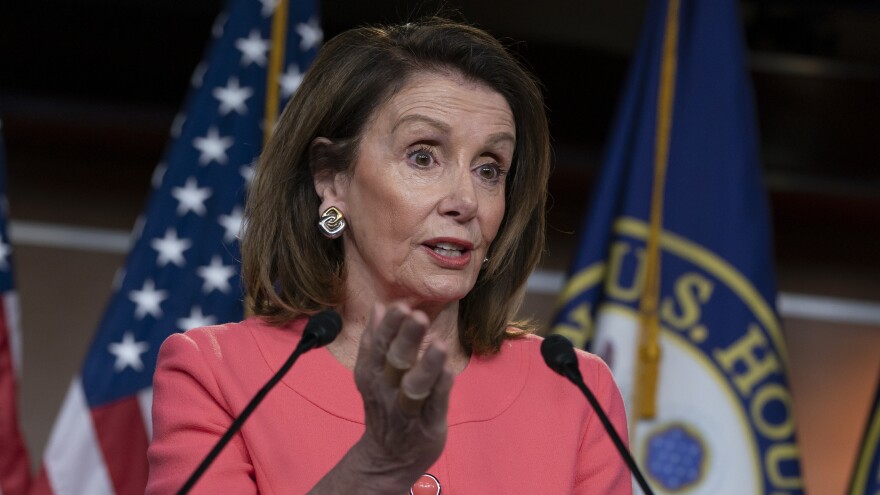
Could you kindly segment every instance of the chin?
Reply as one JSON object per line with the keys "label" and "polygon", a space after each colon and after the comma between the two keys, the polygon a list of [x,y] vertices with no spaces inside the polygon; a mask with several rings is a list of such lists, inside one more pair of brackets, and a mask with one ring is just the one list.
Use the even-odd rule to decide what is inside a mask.
{"label": "chin", "polygon": [[423,299],[432,300],[438,302],[450,303],[458,301],[464,298],[473,288],[475,281],[468,279],[466,280],[461,277],[444,277],[433,277],[423,281],[423,285],[420,291],[416,291],[425,298]]}

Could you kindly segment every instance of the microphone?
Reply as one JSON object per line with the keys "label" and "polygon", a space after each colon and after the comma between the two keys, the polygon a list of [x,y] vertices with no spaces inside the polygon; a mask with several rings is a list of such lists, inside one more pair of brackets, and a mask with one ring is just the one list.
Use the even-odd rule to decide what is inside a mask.
{"label": "microphone", "polygon": [[303,347],[303,352],[315,348],[322,347],[329,344],[337,337],[341,330],[342,322],[340,315],[336,312],[332,310],[326,310],[313,315],[307,323],[300,341],[296,349]]}
{"label": "microphone", "polygon": [[644,494],[650,495],[654,494],[623,442],[592,392],[585,383],[580,372],[576,355],[571,342],[563,336],[555,334],[547,337],[541,344],[541,354],[547,366],[557,373],[567,378],[576,385],[583,393],[600,419],[606,431],[631,472],[636,479]]}
{"label": "microphone", "polygon": [[324,346],[333,341],[340,332],[342,325],[341,317],[335,311],[325,310],[311,317],[306,325],[299,343],[291,355],[281,367],[255,395],[221,438],[196,469],[178,492],[178,495],[183,495],[189,492],[226,445],[239,430],[251,414],[268,393],[282,378],[292,366],[300,355],[312,349]]}

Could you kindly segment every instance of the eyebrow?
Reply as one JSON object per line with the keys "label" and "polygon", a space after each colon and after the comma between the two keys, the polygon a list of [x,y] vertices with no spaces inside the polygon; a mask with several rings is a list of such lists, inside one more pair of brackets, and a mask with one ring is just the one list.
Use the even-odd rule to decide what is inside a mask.
{"label": "eyebrow", "polygon": [[514,135],[510,133],[506,132],[498,132],[490,135],[487,141],[487,145],[494,145],[504,141],[508,141],[515,146],[516,144],[516,139]]}
{"label": "eyebrow", "polygon": [[427,116],[419,114],[409,114],[399,119],[392,128],[392,133],[397,131],[398,127],[406,123],[413,122],[422,122],[428,124],[429,126],[434,127],[445,133],[449,133],[452,127],[445,123]]}
{"label": "eyebrow", "polygon": [[[409,114],[399,119],[392,128],[392,133],[396,132],[401,125],[411,122],[421,122],[433,127],[442,132],[447,134],[451,132],[451,126],[446,123],[421,114]],[[515,145],[516,139],[514,135],[508,132],[501,131],[490,135],[487,140],[487,144],[494,145],[504,141],[508,141]]]}

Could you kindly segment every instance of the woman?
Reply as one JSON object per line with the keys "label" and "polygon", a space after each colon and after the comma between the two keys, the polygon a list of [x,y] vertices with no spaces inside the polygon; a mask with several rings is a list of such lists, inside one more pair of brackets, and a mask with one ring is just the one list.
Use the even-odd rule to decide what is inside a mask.
{"label": "woman", "polygon": [[[262,158],[249,194],[247,229],[242,245],[243,275],[255,315],[242,323],[199,329],[170,337],[161,348],[154,389],[154,437],[149,453],[151,469],[148,493],[174,493],[252,397],[294,349],[309,314],[332,307],[342,315],[343,331],[331,345],[304,355],[280,387],[276,387],[196,485],[196,493],[406,493],[413,486],[444,493],[631,493],[630,475],[593,412],[575,388],[545,367],[539,354],[540,340],[512,322],[527,280],[543,249],[544,207],[549,166],[549,139],[541,94],[535,82],[494,38],[477,29],[439,19],[393,27],[358,28],[327,42],[282,117]],[[622,435],[626,432],[624,407],[606,366],[596,357],[579,352],[581,371]]]}

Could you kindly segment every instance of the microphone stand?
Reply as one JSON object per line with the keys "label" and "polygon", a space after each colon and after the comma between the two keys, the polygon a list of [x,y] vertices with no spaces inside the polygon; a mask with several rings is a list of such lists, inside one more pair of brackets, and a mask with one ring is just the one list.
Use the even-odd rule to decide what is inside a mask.
{"label": "microphone stand", "polygon": [[569,367],[565,367],[562,371],[563,375],[576,385],[583,393],[600,419],[605,429],[611,438],[618,451],[623,458],[645,495],[654,495],[654,494],[619,435],[614,428],[608,417],[602,409],[598,401],[592,392],[587,386],[583,380],[579,370],[573,370]]}
{"label": "microphone stand", "polygon": [[314,348],[323,346],[334,340],[341,327],[341,319],[337,313],[330,311],[324,311],[312,317],[307,324],[300,341],[292,354],[263,387],[258,391],[240,414],[233,422],[229,428],[190,476],[178,492],[178,495],[184,495],[188,493],[230,440],[240,429],[244,423],[268,393],[282,378],[302,354]]}
{"label": "microphone stand", "polygon": [[646,495],[654,495],[654,494],[622,440],[591,390],[586,385],[579,369],[579,363],[571,341],[560,335],[549,335],[541,344],[541,354],[548,367],[557,373],[565,377],[579,388],[588,400],[629,469]]}
{"label": "microphone stand", "polygon": [[237,418],[233,422],[225,433],[186,481],[179,491],[177,495],[184,495],[188,493],[214,460],[233,437],[240,429],[244,423],[271,389],[275,386],[292,366],[297,359],[307,350],[312,346],[306,348],[298,346],[275,375],[259,390]]}

